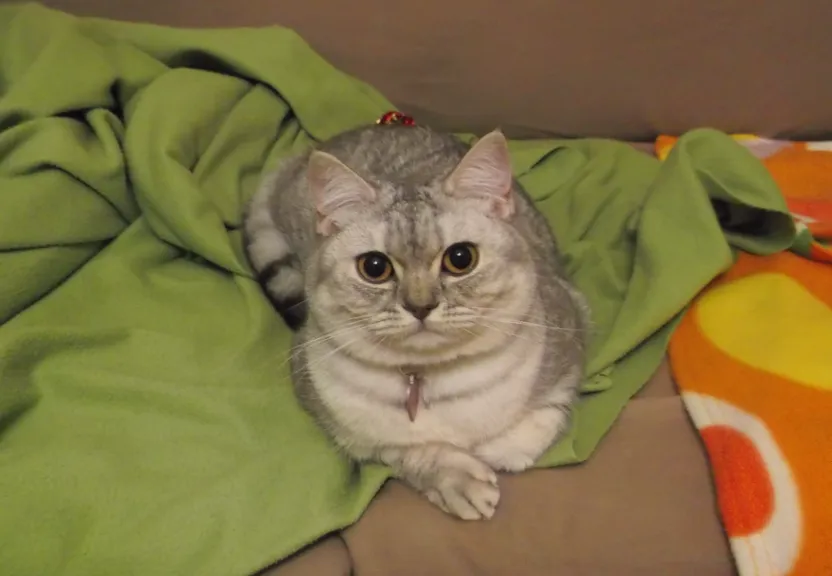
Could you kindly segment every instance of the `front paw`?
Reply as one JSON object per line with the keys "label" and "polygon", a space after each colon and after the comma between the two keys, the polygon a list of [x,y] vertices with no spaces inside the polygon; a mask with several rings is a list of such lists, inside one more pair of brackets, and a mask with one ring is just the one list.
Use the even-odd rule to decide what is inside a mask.
{"label": "front paw", "polygon": [[500,496],[496,473],[486,465],[471,457],[470,462],[463,466],[450,467],[437,470],[433,484],[425,489],[425,494],[430,501],[446,512],[465,520],[489,519],[494,515]]}
{"label": "front paw", "polygon": [[536,460],[536,455],[526,453],[513,447],[506,447],[506,450],[502,447],[494,445],[487,445],[477,451],[477,456],[490,465],[493,469],[508,472],[521,472],[533,466]]}
{"label": "front paw", "polygon": [[552,443],[558,439],[568,426],[568,414],[558,407],[547,407],[532,412],[510,429],[479,446],[474,451],[475,455],[496,470],[511,472],[520,472],[532,467]]}
{"label": "front paw", "polygon": [[379,459],[393,468],[398,477],[423,494],[434,504],[446,512],[465,520],[489,519],[493,516],[500,498],[496,472],[485,463],[466,451],[446,443],[427,443],[404,447],[388,447],[379,452]]}

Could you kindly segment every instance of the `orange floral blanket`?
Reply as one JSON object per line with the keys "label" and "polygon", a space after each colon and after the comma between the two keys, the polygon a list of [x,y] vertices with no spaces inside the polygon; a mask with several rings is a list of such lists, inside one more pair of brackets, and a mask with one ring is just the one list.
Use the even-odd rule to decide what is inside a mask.
{"label": "orange floral blanket", "polygon": [[[672,369],[687,409],[703,440],[711,465],[721,515],[740,576],[832,576],[832,248],[827,244],[832,237],[832,143],[794,143],[741,135],[734,138],[761,159],[779,185],[799,231],[791,251],[764,257],[740,252],[734,266],[704,289],[687,310],[671,340],[669,351]],[[675,137],[660,137],[655,145],[658,157],[663,160],[675,143]]]}

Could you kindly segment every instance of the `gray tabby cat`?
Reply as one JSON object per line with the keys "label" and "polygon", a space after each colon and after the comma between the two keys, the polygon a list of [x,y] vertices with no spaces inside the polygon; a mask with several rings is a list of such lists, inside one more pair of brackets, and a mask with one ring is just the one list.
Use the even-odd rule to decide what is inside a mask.
{"label": "gray tabby cat", "polygon": [[500,497],[495,471],[521,471],[529,467],[566,430],[581,378],[584,358],[585,308],[581,297],[566,279],[547,223],[512,176],[506,140],[499,130],[486,135],[471,148],[454,137],[421,127],[376,125],[347,132],[300,156],[287,160],[265,179],[248,208],[245,223],[248,256],[273,303],[288,324],[297,330],[293,370],[298,398],[340,448],[357,461],[379,461],[445,511],[464,519],[490,518]]}

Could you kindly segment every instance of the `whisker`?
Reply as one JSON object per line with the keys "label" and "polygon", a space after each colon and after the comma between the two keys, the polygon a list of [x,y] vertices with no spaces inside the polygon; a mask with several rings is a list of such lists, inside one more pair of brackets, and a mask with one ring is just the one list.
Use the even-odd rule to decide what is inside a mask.
{"label": "whisker", "polygon": [[[485,320],[499,322],[503,324],[522,325],[532,327],[537,327],[560,332],[569,332],[573,333],[588,332],[587,328],[567,328],[567,327],[524,320],[496,317],[489,317]],[[502,309],[479,307],[471,307],[471,309],[480,312],[500,312]]]}
{"label": "whisker", "polygon": [[465,332],[469,335],[474,338],[476,338],[477,334],[471,330],[465,327],[457,327],[460,329]]}
{"label": "whisker", "polygon": [[347,335],[360,329],[366,327],[365,321],[372,316],[368,314],[350,320],[341,324],[339,327],[322,335],[306,341],[290,349],[286,359],[276,368],[280,369],[310,347],[330,341],[340,336]]}
{"label": "whisker", "polygon": [[[307,365],[305,368],[308,370],[314,367],[319,365],[332,356],[347,347],[360,340],[362,338],[355,338],[336,347],[328,352],[324,355],[316,359],[316,361]],[[371,342],[365,342],[374,348],[384,340],[380,340],[378,344]]]}
{"label": "whisker", "polygon": [[542,328],[558,332],[571,333],[587,332],[585,329],[577,328],[569,328],[519,320],[515,320],[495,318],[488,318],[487,321],[495,321],[503,324],[512,325],[533,327]]}
{"label": "whisker", "polygon": [[317,358],[315,362],[307,364],[306,368],[310,369],[315,366],[317,366],[325,360],[340,351],[354,343],[358,341],[361,338],[355,338],[344,343],[338,346],[331,350],[321,357]]}
{"label": "whisker", "polygon": [[367,320],[371,318],[372,314],[367,314],[350,320],[339,325],[334,329],[322,335],[306,341],[302,344],[305,346],[316,342],[320,340],[325,340],[334,334],[339,333],[344,329],[353,328],[362,324]]}
{"label": "whisker", "polygon": [[499,333],[503,335],[508,339],[517,339],[526,341],[532,343],[540,343],[540,340],[535,340],[528,337],[528,336],[519,334],[515,332],[511,333],[501,329],[495,326],[482,323],[477,325],[485,330]]}

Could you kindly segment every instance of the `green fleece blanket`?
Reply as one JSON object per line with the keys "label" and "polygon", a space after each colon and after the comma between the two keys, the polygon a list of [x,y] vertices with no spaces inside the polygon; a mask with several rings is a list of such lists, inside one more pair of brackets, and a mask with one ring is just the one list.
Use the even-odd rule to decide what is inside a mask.
{"label": "green fleece blanket", "polygon": [[[0,7],[0,573],[13,575],[66,576],[156,575],[245,576],[356,520],[389,474],[379,466],[356,469],[338,455],[294,400],[285,363],[289,335],[254,282],[241,248],[240,213],[264,169],[283,156],[359,124],[371,122],[392,106],[372,88],[332,68],[292,32],[281,28],[195,31],[75,18],[34,5]],[[561,465],[586,460],[627,401],[658,365],[675,317],[697,291],[732,262],[731,244],[765,252],[788,247],[794,230],[774,185],[758,162],[728,138],[711,130],[687,134],[664,165],[617,142],[595,140],[511,142],[516,172],[553,225],[575,279],[591,300],[595,324],[585,391],[571,435],[548,453],[540,465]],[[724,234],[710,200],[732,203],[742,225]]]}

